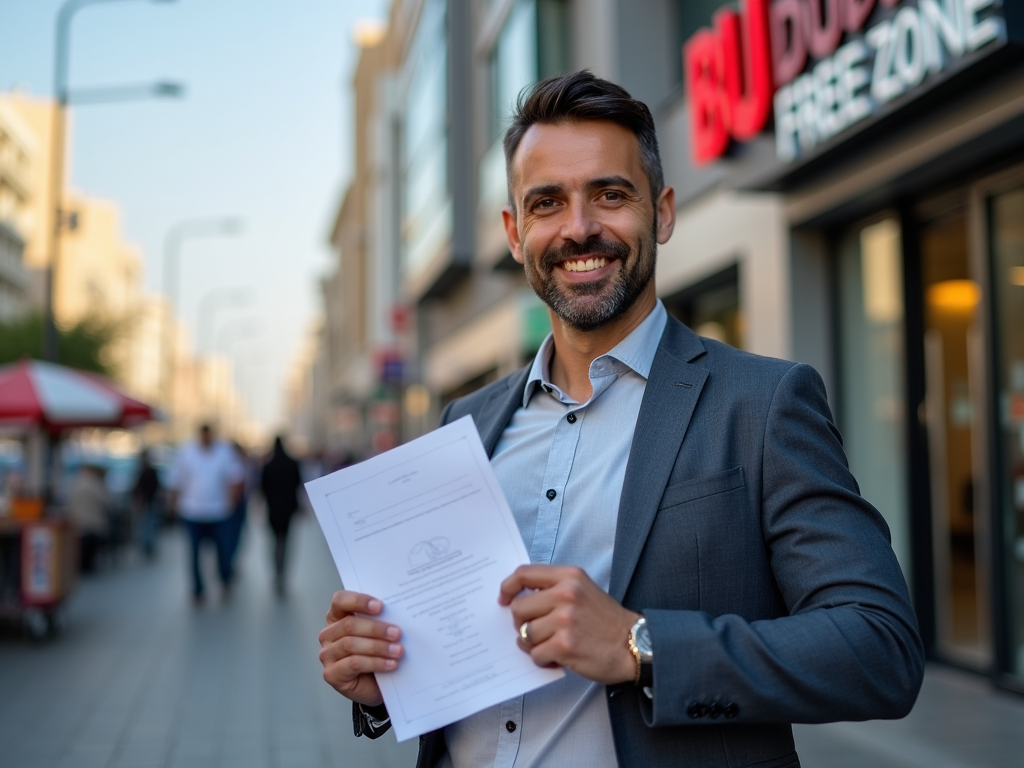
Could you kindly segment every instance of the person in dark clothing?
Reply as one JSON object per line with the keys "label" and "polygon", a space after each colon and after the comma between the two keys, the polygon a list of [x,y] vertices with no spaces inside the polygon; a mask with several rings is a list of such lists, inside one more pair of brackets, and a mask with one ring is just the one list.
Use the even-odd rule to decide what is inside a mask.
{"label": "person in dark clothing", "polygon": [[[238,460],[244,471],[244,478],[242,486],[242,491],[232,511],[228,526],[229,548],[230,559],[234,564],[241,540],[247,516],[249,495],[254,485],[254,465],[246,451],[240,443],[233,441],[232,445]],[[237,566],[232,565],[237,574]]]}
{"label": "person in dark clothing", "polygon": [[275,439],[272,457],[262,468],[260,479],[260,487],[267,505],[268,521],[274,535],[275,589],[280,596],[284,591],[284,583],[286,544],[291,519],[298,508],[298,491],[301,485],[301,476],[298,462],[286,452],[282,437],[278,435]]}
{"label": "person in dark clothing", "polygon": [[138,521],[139,542],[147,559],[153,558],[156,553],[156,541],[160,523],[160,510],[158,502],[158,495],[160,486],[157,472],[152,462],[149,449],[145,449],[140,453],[138,474],[133,490],[133,499]]}

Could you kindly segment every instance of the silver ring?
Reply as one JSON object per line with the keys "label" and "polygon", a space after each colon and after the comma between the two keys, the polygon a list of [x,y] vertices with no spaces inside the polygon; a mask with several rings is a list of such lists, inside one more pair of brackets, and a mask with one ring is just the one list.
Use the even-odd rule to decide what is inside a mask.
{"label": "silver ring", "polygon": [[519,628],[519,635],[523,642],[527,644],[531,644],[529,636],[529,621],[522,623]]}

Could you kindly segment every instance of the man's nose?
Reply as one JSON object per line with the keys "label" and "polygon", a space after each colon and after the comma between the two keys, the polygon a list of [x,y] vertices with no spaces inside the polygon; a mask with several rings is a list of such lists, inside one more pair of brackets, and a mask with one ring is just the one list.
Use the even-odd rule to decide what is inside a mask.
{"label": "man's nose", "polygon": [[561,237],[581,244],[600,235],[602,228],[591,207],[583,202],[573,202],[568,206],[560,233]]}

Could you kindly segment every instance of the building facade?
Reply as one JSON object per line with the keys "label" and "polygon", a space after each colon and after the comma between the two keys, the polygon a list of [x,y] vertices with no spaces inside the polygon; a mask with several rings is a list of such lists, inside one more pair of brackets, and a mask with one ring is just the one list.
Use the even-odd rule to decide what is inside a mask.
{"label": "building facade", "polygon": [[23,233],[30,222],[29,203],[33,192],[31,173],[33,160],[37,152],[36,140],[30,129],[14,110],[0,101],[0,321],[14,319],[27,312],[31,304],[31,286],[30,275],[24,264],[25,241]]}
{"label": "building facade", "polygon": [[[384,168],[371,186],[355,182],[348,192],[377,200],[378,213],[354,214],[355,226],[377,228],[376,247],[363,251],[334,237],[342,258],[360,262],[338,272],[366,287],[363,299],[348,299],[362,319],[337,321],[340,333],[386,321],[394,307],[365,297],[389,297],[406,315],[392,330],[401,383],[394,385],[399,437],[410,438],[430,428],[443,404],[527,363],[547,331],[547,317],[509,254],[499,216],[506,194],[500,139],[511,104],[522,88],[548,75],[584,68],[620,84],[651,107],[657,124],[666,180],[677,192],[675,236],[658,251],[658,292],[670,312],[702,334],[760,354],[812,363],[821,373],[861,491],[884,514],[913,595],[931,657],[990,674],[1000,685],[1024,691],[1024,45],[1024,6],[993,0],[570,0],[394,0],[388,22],[388,56],[373,75],[390,101],[355,116],[377,148],[358,152]],[[367,391],[381,387],[387,367],[365,366]],[[343,301],[338,287],[324,294],[328,308]],[[360,426],[371,408],[352,397]],[[372,357],[369,337],[355,344]],[[381,216],[388,200],[399,217]]]}

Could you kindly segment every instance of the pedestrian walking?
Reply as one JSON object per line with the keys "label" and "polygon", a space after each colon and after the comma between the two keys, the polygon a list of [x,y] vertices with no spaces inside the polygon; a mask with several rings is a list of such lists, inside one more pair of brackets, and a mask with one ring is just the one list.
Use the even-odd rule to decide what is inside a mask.
{"label": "pedestrian walking", "polygon": [[302,481],[298,462],[286,452],[282,436],[276,436],[271,458],[262,468],[260,479],[260,487],[267,506],[268,521],[274,536],[274,555],[275,589],[278,595],[283,595],[284,591],[285,566],[287,539],[291,520],[298,508],[298,494]]}
{"label": "pedestrian walking", "polygon": [[152,462],[150,450],[146,448],[140,453],[138,470],[132,494],[133,502],[138,521],[138,540],[146,559],[152,559],[156,553],[156,543],[159,530],[161,513],[158,496],[160,486],[157,472]]}
{"label": "pedestrian walking", "polygon": [[233,580],[231,557],[231,514],[242,493],[244,470],[230,445],[214,439],[212,425],[205,424],[200,427],[198,440],[186,444],[179,450],[175,461],[169,506],[176,511],[188,530],[191,547],[192,593],[194,603],[201,603],[205,592],[200,559],[201,545],[204,540],[212,540],[216,549],[219,575],[225,600],[230,597]]}
{"label": "pedestrian walking", "polygon": [[109,544],[110,528],[110,495],[104,481],[105,469],[97,464],[85,463],[79,469],[69,487],[67,497],[68,516],[78,530],[80,570],[84,573],[90,573],[96,570],[99,553]]}

